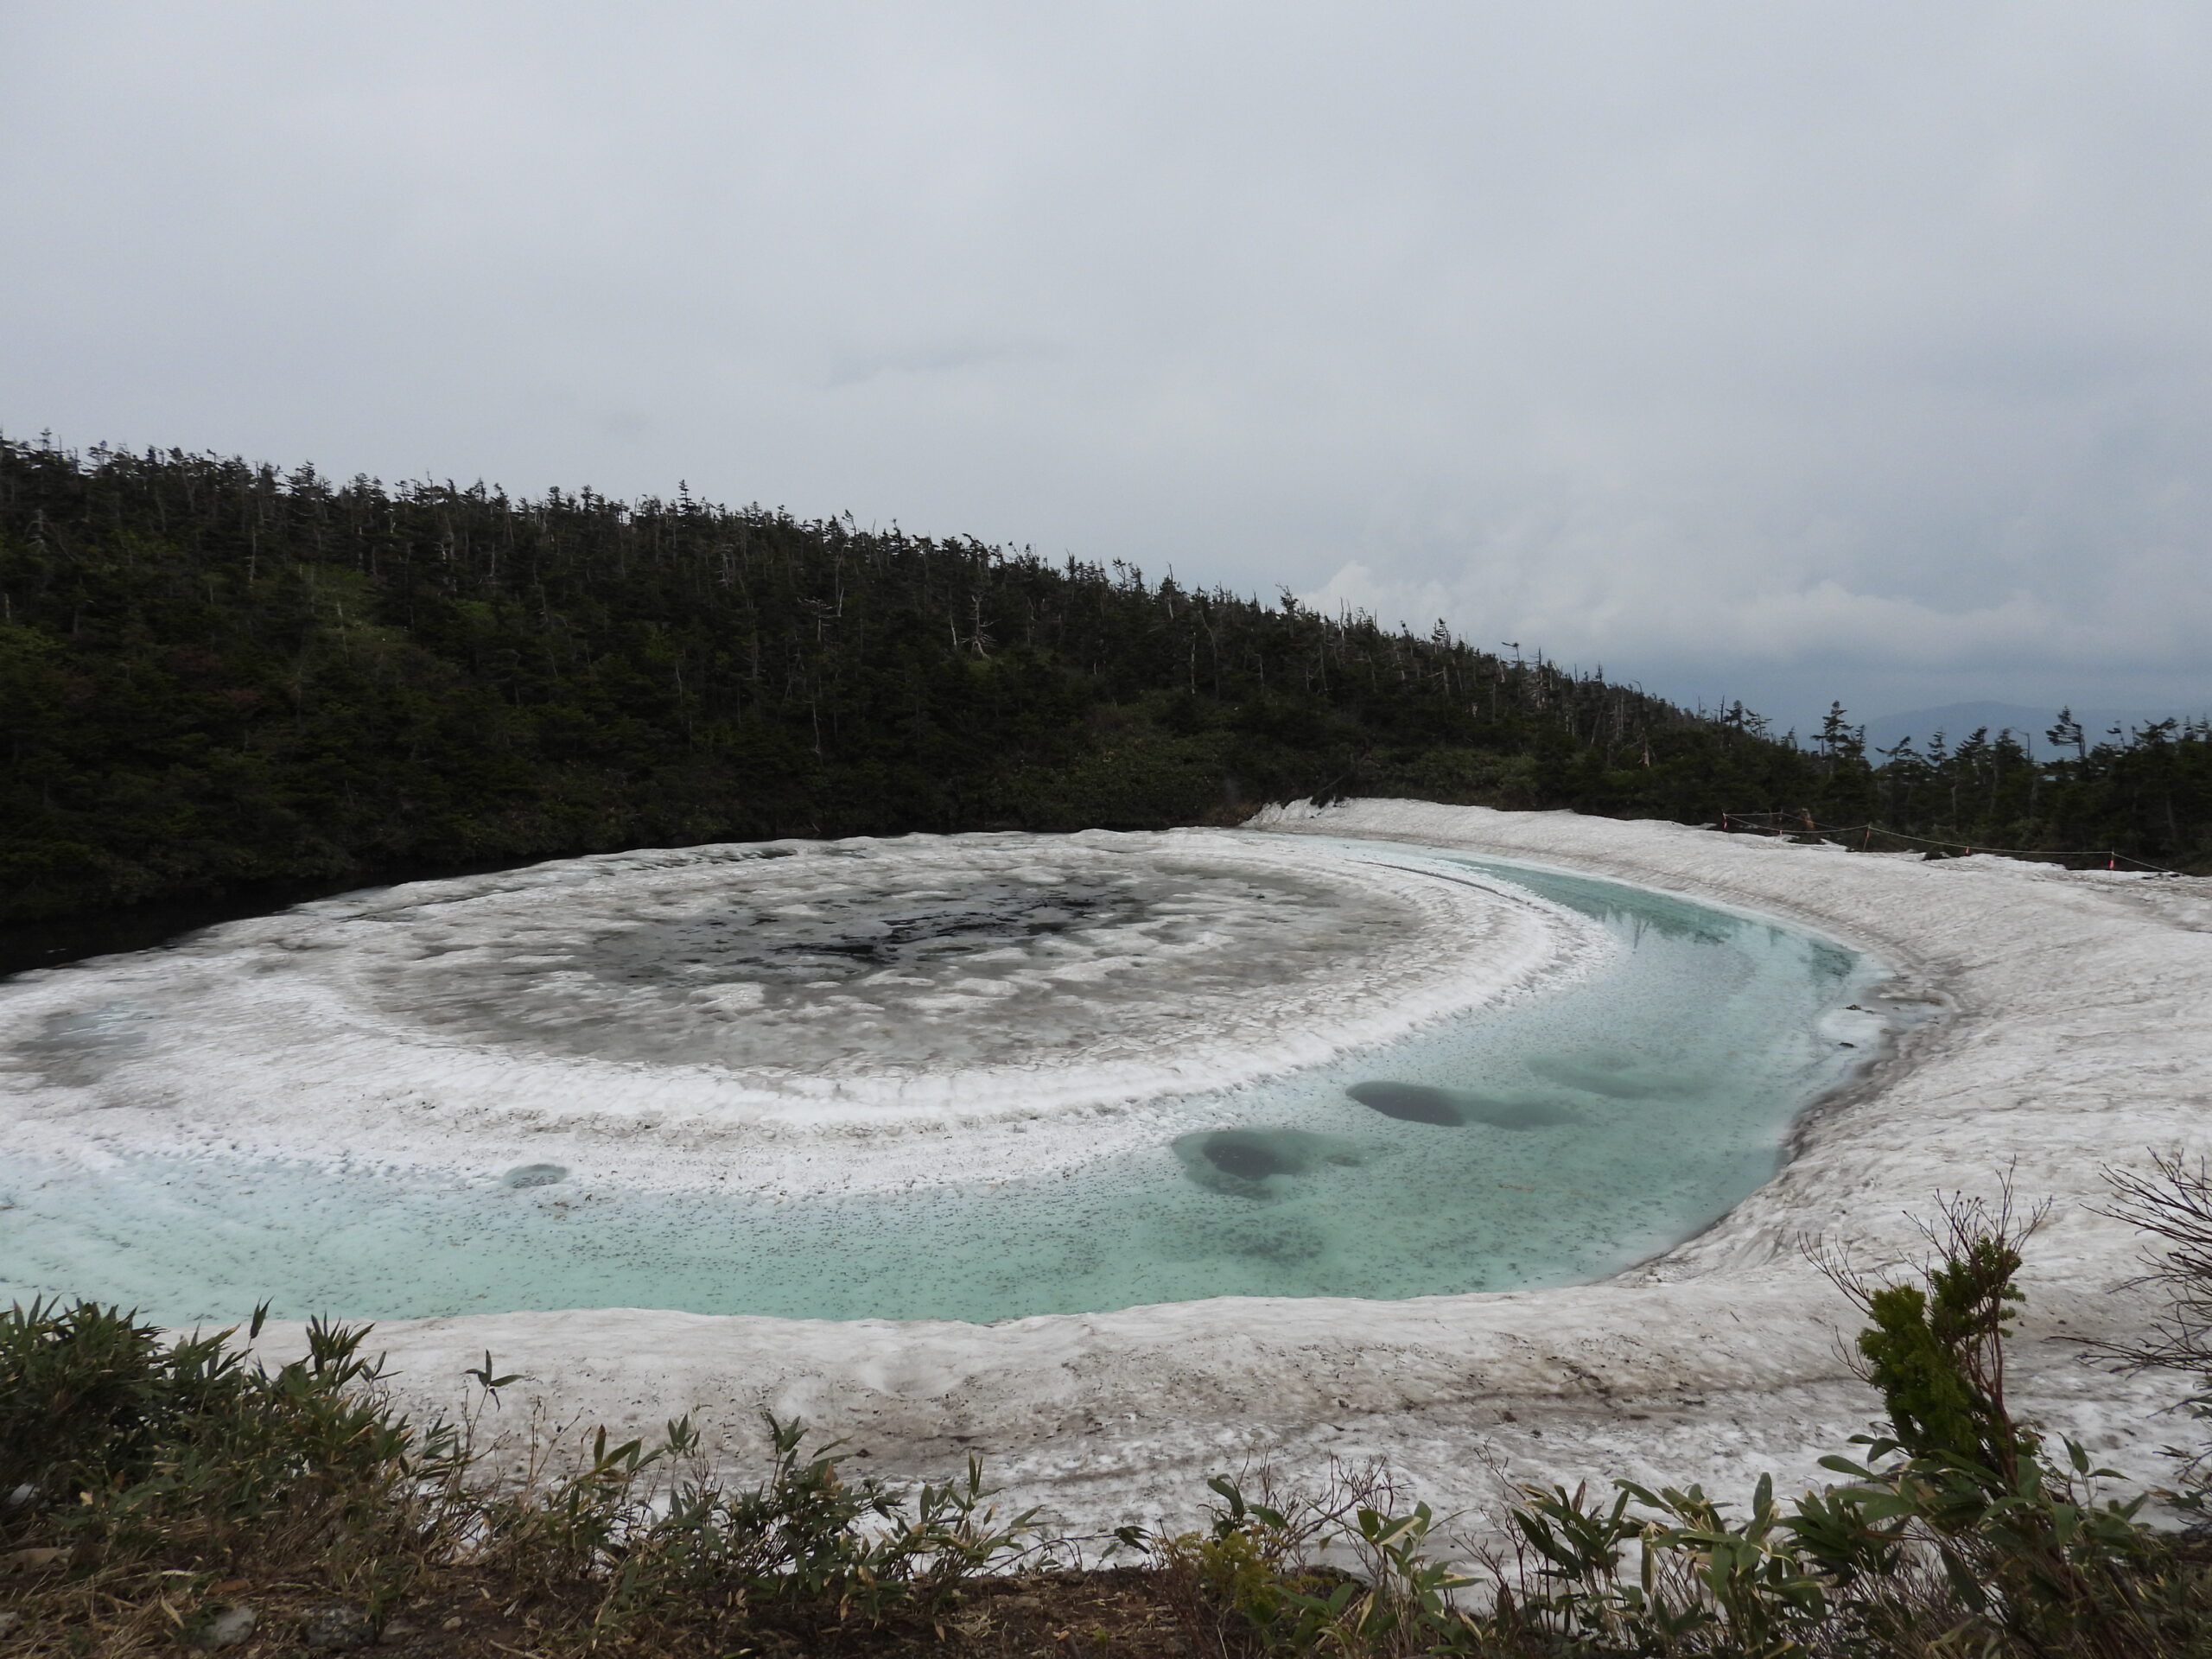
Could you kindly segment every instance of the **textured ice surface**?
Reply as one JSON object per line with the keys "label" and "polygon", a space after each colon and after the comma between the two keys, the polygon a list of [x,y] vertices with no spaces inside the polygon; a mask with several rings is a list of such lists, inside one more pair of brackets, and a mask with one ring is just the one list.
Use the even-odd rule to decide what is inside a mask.
{"label": "textured ice surface", "polygon": [[[1166,1044],[1195,1061],[1193,1030],[1237,1028],[1326,1032],[1335,976],[1374,982],[1373,958],[1443,965],[1469,979],[1456,1007],[1384,1044],[1354,1044],[1296,1071],[1199,1090],[987,1121],[858,1134],[847,1116],[799,1145],[626,1118],[621,1139],[541,1133],[535,1154],[453,1144],[417,1117],[337,1122],[314,1162],[231,1147],[168,1150],[116,1128],[130,1079],[56,1089],[46,1050],[31,1098],[49,1110],[102,1098],[97,1116],[48,1116],[48,1154],[0,1162],[16,1205],[0,1217],[9,1290],[92,1293],[188,1320],[273,1300],[279,1313],[379,1317],[614,1304],[812,1317],[997,1319],[1236,1294],[1395,1298],[1586,1279],[1614,1270],[1711,1221],[1771,1173],[1793,1114],[1866,1055],[1821,1026],[1872,971],[1847,951],[1802,932],[1630,887],[1406,850],[1209,836],[870,844],[766,859],[709,856],[591,882],[556,925],[537,901],[547,882],[378,908],[308,963],[315,981],[480,1055],[524,1055],[531,1076],[578,1089],[598,1044],[648,1075],[802,1077],[810,1033],[865,1112],[886,1069],[994,1067],[1033,1032],[1038,1066],[1116,1045]],[[1495,944],[1498,911],[1563,942],[1575,976],[1538,995],[1497,997],[1496,966],[1433,918]],[[321,1030],[258,1057],[278,1087],[331,1038]],[[203,1089],[199,1122],[251,1120]],[[385,1035],[387,1065],[420,1064],[421,1048]],[[566,1101],[556,1122],[588,1118],[589,1095]]]}
{"label": "textured ice surface", "polygon": [[1414,884],[1346,861],[1256,859],[1217,837],[1008,836],[782,847],[770,858],[721,849],[590,880],[551,899],[542,887],[410,908],[413,925],[385,926],[351,947],[353,976],[387,1013],[475,1046],[533,1048],[591,1059],[706,1067],[772,1089],[818,1093],[832,1080],[868,1098],[912,1076],[1003,1068],[1082,1070],[1186,1044],[1263,1046],[1287,1021],[1342,1022],[1333,992],[1342,974],[1355,1001],[1373,1002],[1382,986],[1435,998],[1454,970],[1470,969],[1446,1000],[1478,1000],[1495,988],[1499,951],[1517,969],[1535,943],[1492,894],[1443,883]]}

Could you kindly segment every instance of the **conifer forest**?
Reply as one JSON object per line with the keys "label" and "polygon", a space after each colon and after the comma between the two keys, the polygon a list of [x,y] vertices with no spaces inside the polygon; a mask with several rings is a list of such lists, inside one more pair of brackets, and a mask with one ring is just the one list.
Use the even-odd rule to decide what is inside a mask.
{"label": "conifer forest", "polygon": [[151,900],[320,887],[615,849],[759,838],[1235,823],[1265,802],[1363,794],[1716,823],[1842,827],[1853,846],[2109,850],[2173,868],[2212,869],[2212,732],[2170,722],[2123,733],[1974,734],[1872,755],[1840,708],[1804,742],[1740,707],[1693,712],[1592,673],[1303,606],[1185,586],[1118,561],[1102,565],[694,498],[616,502],[586,490],[519,499],[483,485],[340,481],[212,455],[69,449],[0,438],[0,921],[84,917]]}

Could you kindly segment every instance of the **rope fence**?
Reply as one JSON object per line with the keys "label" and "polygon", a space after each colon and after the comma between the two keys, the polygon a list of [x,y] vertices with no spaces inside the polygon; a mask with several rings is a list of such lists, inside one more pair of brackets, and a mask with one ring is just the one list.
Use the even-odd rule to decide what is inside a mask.
{"label": "rope fence", "polygon": [[1965,856],[1982,854],[2030,860],[2103,860],[2107,871],[2125,867],[2159,875],[2177,876],[2183,873],[2110,849],[2020,849],[1968,844],[1956,840],[1942,841],[1913,836],[1873,823],[1840,826],[1819,823],[1807,810],[1795,814],[1770,812],[1723,812],[1719,827],[1725,832],[1765,834],[1792,840],[1816,839],[1850,847],[1853,836],[1859,838],[1854,850],[1869,851],[1876,836],[1926,849],[1939,856]]}

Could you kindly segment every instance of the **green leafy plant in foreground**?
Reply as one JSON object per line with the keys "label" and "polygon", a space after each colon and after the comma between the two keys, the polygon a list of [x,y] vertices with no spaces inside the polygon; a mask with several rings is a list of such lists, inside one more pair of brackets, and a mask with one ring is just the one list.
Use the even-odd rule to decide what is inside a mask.
{"label": "green leafy plant in foreground", "polygon": [[[848,1479],[836,1446],[810,1446],[802,1424],[770,1418],[771,1474],[757,1487],[732,1487],[709,1478],[693,1426],[678,1420],[655,1446],[595,1432],[574,1451],[541,1446],[531,1467],[502,1482],[471,1445],[472,1423],[414,1425],[391,1410],[363,1327],[308,1326],[305,1357],[274,1370],[255,1363],[230,1330],[165,1344],[156,1328],[110,1307],[35,1303],[0,1313],[0,1477],[18,1498],[0,1514],[0,1553],[18,1566],[72,1573],[44,1594],[50,1621],[90,1632],[119,1605],[160,1614],[188,1637],[224,1605],[213,1585],[227,1579],[294,1580],[341,1596],[376,1625],[426,1581],[460,1569],[499,1586],[518,1608],[585,1646],[733,1638],[762,1630],[799,1641],[940,1623],[968,1580],[1005,1566],[1033,1527],[1028,1515],[997,1521],[976,1464],[962,1480],[903,1493],[872,1479]],[[101,1627],[101,1651],[130,1651],[160,1635],[160,1619]],[[504,1385],[487,1356],[480,1382]]]}
{"label": "green leafy plant in foreground", "polygon": [[[473,1440],[479,1420],[415,1426],[390,1408],[362,1329],[311,1325],[299,1360],[266,1368],[224,1332],[174,1341],[115,1309],[35,1304],[0,1313],[0,1475],[19,1497],[0,1511],[0,1555],[36,1558],[48,1576],[16,1598],[54,1638],[39,1651],[156,1652],[207,1627],[238,1584],[283,1584],[345,1599],[373,1624],[436,1596],[491,1607],[519,1626],[492,1646],[552,1653],[878,1652],[886,1643],[1007,1655],[975,1601],[992,1580],[1022,1570],[1039,1537],[1032,1514],[999,1520],[975,1462],[960,1479],[908,1491],[851,1474],[836,1446],[810,1446],[800,1424],[767,1418],[768,1473],[753,1487],[717,1479],[686,1419],[658,1440],[531,1440],[532,1461],[506,1475]],[[2070,1441],[2052,1446],[2010,1414],[2003,1370],[2023,1246],[2041,1217],[1955,1199],[1916,1273],[1878,1280],[1835,1269],[1867,1319],[1855,1351],[1888,1409],[1889,1429],[1824,1462],[1836,1484],[1785,1501],[1768,1478],[1740,1510],[1691,1487],[1618,1483],[1606,1492],[1523,1488],[1499,1517],[1507,1551],[1469,1562],[1446,1541],[1446,1523],[1374,1471],[1344,1472],[1319,1496],[1292,1497],[1217,1476],[1208,1525],[1165,1535],[1122,1529],[1151,1564],[1146,1584],[1208,1655],[1758,1656],[1761,1659],[1959,1655],[2111,1659],[2212,1651],[2212,1585],[2186,1548],[2101,1489],[2113,1477]],[[474,1376],[487,1402],[510,1383],[488,1354]]]}
{"label": "green leafy plant in foreground", "polygon": [[603,1428],[594,1434],[588,1461],[546,1486],[500,1497],[483,1512],[488,1560],[517,1581],[532,1582],[550,1596],[580,1585],[592,1587],[588,1626],[598,1632],[674,1616],[736,1629],[759,1624],[783,1630],[877,1629],[899,1621],[935,1626],[959,1599],[961,1586],[1017,1552],[1034,1522],[1029,1513],[998,1522],[976,1459],[958,1483],[925,1484],[911,1497],[872,1478],[849,1479],[834,1446],[807,1451],[803,1424],[767,1417],[773,1469],[762,1485],[734,1491],[697,1471],[657,1490],[641,1478],[655,1464],[693,1462],[699,1440],[687,1419],[670,1424],[663,1444],[649,1451],[637,1440],[609,1448]]}
{"label": "green leafy plant in foreground", "polygon": [[[1377,1655],[1411,1653],[1813,1656],[1942,1654],[2131,1656],[2212,1649],[2212,1586],[2139,1516],[2143,1500],[2101,1498],[2100,1484],[2114,1477],[2069,1440],[2057,1461],[2005,1406],[2003,1346],[2018,1304],[2021,1246],[2042,1217],[2017,1215],[2007,1196],[1993,1205],[1954,1198],[1929,1237],[1936,1251],[1914,1281],[1872,1281],[1839,1268],[1835,1275],[1868,1318],[1856,1351],[1890,1411],[1891,1433],[1858,1439],[1859,1455],[1821,1460],[1841,1481],[1783,1503],[1765,1478],[1743,1514],[1700,1490],[1619,1482],[1602,1498],[1585,1490],[1526,1488],[1504,1516],[1518,1554],[1478,1575],[1449,1572],[1431,1553],[1435,1519],[1424,1506],[1400,1514],[1369,1504],[1287,1506],[1255,1503],[1223,1478],[1211,1530],[1158,1540],[1130,1534],[1174,1580],[1206,1632],[1258,1652]],[[1333,1548],[1356,1556],[1360,1572],[1334,1583],[1316,1581],[1309,1560]]]}

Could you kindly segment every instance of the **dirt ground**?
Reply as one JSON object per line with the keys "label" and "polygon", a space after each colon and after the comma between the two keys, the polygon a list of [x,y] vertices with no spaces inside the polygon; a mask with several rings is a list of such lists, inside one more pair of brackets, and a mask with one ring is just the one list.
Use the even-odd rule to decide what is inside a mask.
{"label": "dirt ground", "polygon": [[[251,1635],[213,1649],[235,1659],[308,1659],[319,1653],[351,1650],[426,1659],[509,1659],[579,1652],[587,1609],[565,1610],[556,1599],[504,1600],[489,1586],[458,1573],[425,1587],[373,1629],[353,1609],[307,1585],[230,1581],[214,1586],[195,1609],[41,1595],[20,1581],[0,1592],[0,1652],[29,1659],[50,1655],[115,1656],[204,1650],[210,1606],[251,1609],[256,1618]],[[597,1651],[683,1659],[726,1659],[726,1656],[945,1655],[967,1659],[1027,1659],[1027,1656],[1081,1656],[1083,1659],[1210,1659],[1226,1651],[1219,1633],[1201,1628],[1172,1598],[1164,1575],[1147,1568],[1032,1573],[974,1586],[943,1626],[787,1637],[766,1630],[748,1633],[737,1646],[676,1630],[627,1631]],[[22,1624],[7,1630],[10,1611],[22,1615]]]}

